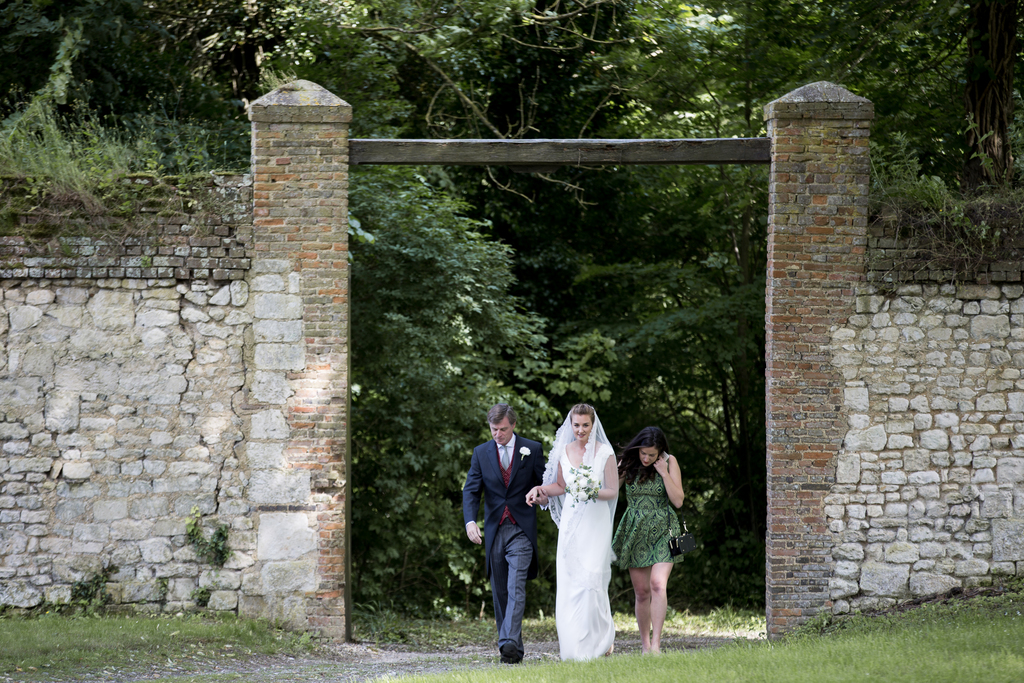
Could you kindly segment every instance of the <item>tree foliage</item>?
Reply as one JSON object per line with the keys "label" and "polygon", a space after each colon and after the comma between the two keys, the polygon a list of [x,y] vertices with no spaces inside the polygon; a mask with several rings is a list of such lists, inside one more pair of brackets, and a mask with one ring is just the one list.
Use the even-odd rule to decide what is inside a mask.
{"label": "tree foliage", "polygon": [[497,381],[514,358],[538,356],[538,321],[517,311],[507,291],[511,275],[511,250],[483,239],[481,224],[461,216],[464,206],[436,191],[408,170],[389,168],[361,172],[353,184],[352,211],[359,224],[352,267],[353,420],[355,427],[352,439],[356,587],[363,601],[402,596],[414,607],[430,608],[431,602],[464,597],[466,605],[480,594],[481,572],[475,547],[465,542],[461,514],[461,488],[466,468],[464,453],[486,437],[483,413],[502,391]]}

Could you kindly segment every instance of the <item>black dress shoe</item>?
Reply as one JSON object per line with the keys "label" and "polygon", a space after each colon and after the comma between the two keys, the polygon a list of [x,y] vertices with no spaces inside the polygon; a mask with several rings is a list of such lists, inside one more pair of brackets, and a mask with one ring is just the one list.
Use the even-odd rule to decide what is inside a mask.
{"label": "black dress shoe", "polygon": [[506,643],[499,648],[501,664],[516,664],[522,661],[522,657],[519,653],[517,647],[512,643]]}

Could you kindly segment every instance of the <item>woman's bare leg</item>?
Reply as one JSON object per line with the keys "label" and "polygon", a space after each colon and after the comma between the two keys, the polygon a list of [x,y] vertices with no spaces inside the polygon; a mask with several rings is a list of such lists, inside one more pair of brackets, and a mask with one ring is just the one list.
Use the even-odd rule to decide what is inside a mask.
{"label": "woman's bare leg", "polygon": [[[629,568],[631,579],[635,595],[635,613],[641,639],[642,651],[645,654],[651,651],[651,643],[650,636],[652,623],[651,604],[651,567]],[[664,621],[664,615],[661,620]]]}
{"label": "woman's bare leg", "polygon": [[655,654],[660,654],[660,647],[661,635],[667,612],[667,583],[674,564],[670,562],[663,562],[654,565],[648,569],[648,576],[650,595],[649,611],[648,613],[653,630],[653,635],[650,645],[650,651]]}

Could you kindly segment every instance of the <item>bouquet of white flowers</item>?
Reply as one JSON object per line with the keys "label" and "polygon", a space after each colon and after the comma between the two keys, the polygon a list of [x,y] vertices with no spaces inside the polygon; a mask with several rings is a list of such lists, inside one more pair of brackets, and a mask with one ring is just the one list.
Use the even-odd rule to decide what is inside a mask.
{"label": "bouquet of white flowers", "polygon": [[598,494],[601,488],[600,482],[590,465],[582,465],[574,469],[577,475],[570,484],[567,485],[567,492],[571,494],[574,500],[572,504],[574,507],[576,502],[589,502],[598,498]]}

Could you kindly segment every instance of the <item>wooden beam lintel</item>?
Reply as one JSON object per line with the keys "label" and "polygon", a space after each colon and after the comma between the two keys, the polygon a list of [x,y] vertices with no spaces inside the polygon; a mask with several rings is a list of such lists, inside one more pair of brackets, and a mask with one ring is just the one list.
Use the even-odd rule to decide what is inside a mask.
{"label": "wooden beam lintel", "polygon": [[766,138],[605,140],[599,139],[475,140],[459,139],[443,140],[353,139],[349,141],[349,160],[351,165],[472,165],[545,167],[570,166],[703,164],[770,164],[770,140]]}

